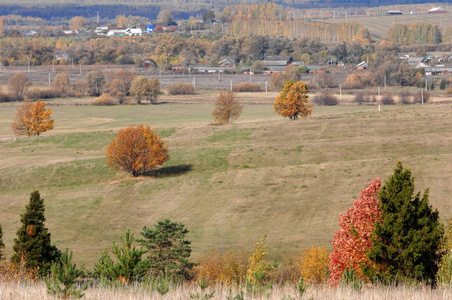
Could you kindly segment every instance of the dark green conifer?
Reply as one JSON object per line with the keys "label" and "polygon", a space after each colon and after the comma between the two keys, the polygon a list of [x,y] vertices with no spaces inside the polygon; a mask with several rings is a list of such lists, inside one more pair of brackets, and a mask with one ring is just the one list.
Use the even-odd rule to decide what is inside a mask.
{"label": "dark green conifer", "polygon": [[3,250],[5,247],[5,245],[3,241],[3,234],[1,224],[0,226],[0,260],[3,260],[4,258]]}
{"label": "dark green conifer", "polygon": [[51,236],[47,228],[44,227],[45,218],[44,214],[45,210],[43,201],[45,200],[40,197],[39,191],[35,190],[31,194],[29,203],[26,207],[25,213],[21,215],[21,221],[22,225],[17,232],[17,237],[14,241],[12,262],[21,262],[22,254],[28,267],[39,269],[38,274],[44,277],[49,272],[52,262],[58,260],[62,253],[53,245],[51,245]]}
{"label": "dark green conifer", "polygon": [[428,189],[424,191],[423,197],[418,192],[414,197],[414,180],[409,169],[404,170],[402,165],[399,161],[393,175],[386,181],[379,194],[382,213],[382,220],[376,223],[372,238],[373,248],[368,254],[369,258],[379,264],[380,269],[374,271],[378,278],[386,282],[412,280],[424,280],[433,282],[437,271],[437,263],[439,259],[439,249],[443,228],[439,221],[437,210],[433,210],[428,201]]}
{"label": "dark green conifer", "polygon": [[185,235],[189,232],[182,223],[172,222],[167,219],[154,225],[155,229],[150,229],[144,226],[141,233],[144,239],[139,240],[143,246],[147,248],[148,256],[151,266],[151,272],[155,274],[173,275],[186,277],[187,279],[190,275],[190,271],[195,264],[188,261],[188,259],[191,253],[190,241],[185,240]]}

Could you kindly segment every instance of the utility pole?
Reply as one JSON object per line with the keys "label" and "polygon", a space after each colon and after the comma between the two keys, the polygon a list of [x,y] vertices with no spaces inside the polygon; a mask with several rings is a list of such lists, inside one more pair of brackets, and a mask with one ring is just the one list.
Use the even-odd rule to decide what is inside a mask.
{"label": "utility pole", "polygon": [[381,110],[381,97],[380,92],[380,88],[378,85],[378,92],[379,100],[379,104],[378,107],[380,113]]}

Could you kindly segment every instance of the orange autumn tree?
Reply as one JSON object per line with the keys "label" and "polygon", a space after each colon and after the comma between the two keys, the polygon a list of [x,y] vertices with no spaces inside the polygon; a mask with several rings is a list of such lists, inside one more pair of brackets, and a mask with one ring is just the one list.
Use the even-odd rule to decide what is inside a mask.
{"label": "orange autumn tree", "polygon": [[42,133],[47,131],[53,129],[54,125],[54,121],[51,117],[52,110],[48,109],[45,109],[45,102],[37,101],[35,103],[29,102],[24,102],[21,107],[19,107],[16,113],[15,119],[11,125],[13,131],[17,136],[21,135],[34,136],[38,136]]}
{"label": "orange autumn tree", "polygon": [[362,266],[374,266],[374,263],[370,261],[366,254],[372,248],[371,235],[374,229],[376,221],[381,220],[381,210],[379,206],[378,193],[381,186],[381,180],[377,179],[361,192],[359,199],[355,200],[351,208],[347,210],[345,214],[341,214],[339,218],[339,229],[333,236],[333,253],[330,254],[330,265],[329,263],[330,276],[329,283],[335,285],[339,283],[343,275],[345,269],[351,268],[356,271],[357,276],[363,279],[366,279],[362,271]]}
{"label": "orange autumn tree", "polygon": [[299,116],[303,118],[311,115],[312,109],[308,100],[307,90],[306,83],[302,82],[287,81],[284,86],[274,103],[274,108],[275,112],[285,117],[288,117],[293,120],[297,119]]}
{"label": "orange autumn tree", "polygon": [[161,165],[167,160],[169,159],[168,149],[166,143],[160,139],[159,135],[147,125],[145,126],[141,124],[137,126],[130,126],[124,129],[119,130],[116,138],[112,140],[111,144],[107,146],[106,155],[108,159],[107,164],[111,167],[118,170],[123,170],[130,173],[134,177],[145,174],[147,172]]}

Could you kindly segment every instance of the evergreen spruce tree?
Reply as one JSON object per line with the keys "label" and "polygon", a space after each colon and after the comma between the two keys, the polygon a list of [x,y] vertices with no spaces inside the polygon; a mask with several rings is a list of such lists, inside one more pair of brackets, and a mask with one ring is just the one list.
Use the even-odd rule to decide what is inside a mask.
{"label": "evergreen spruce tree", "polygon": [[1,224],[0,227],[0,261],[4,259],[3,249],[5,248],[5,245],[3,241],[3,234]]}
{"label": "evergreen spruce tree", "polygon": [[440,90],[445,90],[446,88],[446,80],[444,79],[442,79],[440,83]]}
{"label": "evergreen spruce tree", "polygon": [[195,264],[188,261],[188,259],[191,253],[190,241],[185,240],[185,235],[189,232],[182,223],[172,222],[167,219],[157,223],[154,230],[147,228],[145,225],[141,233],[144,239],[138,240],[148,251],[148,257],[151,264],[151,272],[156,275],[158,274],[182,276],[186,278],[190,277],[190,271]]}
{"label": "evergreen spruce tree", "polygon": [[38,269],[38,275],[45,276],[50,270],[51,264],[61,256],[61,252],[53,245],[51,245],[51,236],[47,228],[44,227],[45,218],[44,214],[45,210],[43,201],[45,200],[40,197],[39,191],[35,190],[31,194],[29,203],[26,207],[26,212],[20,216],[22,225],[17,232],[17,239],[14,240],[14,247],[13,245],[14,254],[11,260],[16,263],[20,262],[23,253],[27,266]]}
{"label": "evergreen spruce tree", "polygon": [[439,256],[439,249],[443,228],[439,221],[437,210],[433,210],[428,201],[428,189],[424,191],[423,197],[418,192],[414,197],[414,180],[409,169],[404,170],[402,164],[398,162],[393,175],[386,181],[379,194],[382,213],[382,220],[376,223],[372,238],[373,248],[367,254],[370,259],[378,264],[381,269],[373,270],[379,279],[387,282],[396,281],[426,280],[430,282],[434,282]]}

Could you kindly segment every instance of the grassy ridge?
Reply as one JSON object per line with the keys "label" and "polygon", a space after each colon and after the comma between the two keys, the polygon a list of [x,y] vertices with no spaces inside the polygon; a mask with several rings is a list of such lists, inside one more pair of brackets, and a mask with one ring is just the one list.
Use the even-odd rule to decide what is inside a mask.
{"label": "grassy ridge", "polygon": [[[372,106],[316,107],[311,118],[297,121],[286,120],[277,116],[270,105],[245,105],[243,116],[234,125],[212,126],[211,105],[197,104],[171,104],[148,106],[95,107],[91,106],[53,107],[56,125],[55,129],[38,138],[13,139],[8,125],[18,107],[4,104],[0,110],[0,204],[2,208],[0,214],[8,255],[31,189],[38,188],[45,200],[47,225],[57,246],[74,250],[74,258],[90,267],[98,258],[103,248],[108,247],[129,228],[138,234],[143,225],[151,226],[161,219],[168,218],[185,223],[190,232],[195,259],[212,250],[251,249],[262,235],[267,234],[271,254],[275,259],[313,245],[330,247],[332,235],[337,228],[337,216],[348,208],[364,186],[377,177],[384,179],[390,174],[398,158],[413,170],[418,190],[431,187],[430,200],[438,208],[443,222],[449,218],[452,206],[448,200],[450,194],[452,163],[451,105],[417,105],[384,107],[380,113]],[[160,169],[136,180],[127,174],[112,172],[105,164],[105,148],[118,129],[128,124],[150,123],[170,145],[170,160]]]}

